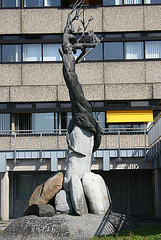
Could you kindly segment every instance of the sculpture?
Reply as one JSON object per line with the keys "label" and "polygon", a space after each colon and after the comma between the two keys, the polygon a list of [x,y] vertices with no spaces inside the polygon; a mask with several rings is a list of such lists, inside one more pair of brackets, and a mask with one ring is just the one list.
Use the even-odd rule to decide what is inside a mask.
{"label": "sculpture", "polygon": [[[67,139],[69,151],[68,152],[68,160],[66,173],[64,182],[65,182],[64,186],[67,190],[68,186],[69,188],[68,183],[72,174],[78,174],[80,179],[84,173],[90,171],[92,159],[92,153],[98,149],[100,145],[101,141],[101,128],[99,124],[95,119],[92,114],[92,110],[91,106],[87,101],[84,95],[82,87],[78,80],[78,77],[75,71],[75,65],[83,60],[86,55],[98,44],[102,41],[95,35],[93,31],[89,30],[87,35],[91,38],[89,43],[82,43],[81,41],[89,24],[93,20],[92,16],[85,25],[83,5],[84,1],[77,0],[73,7],[71,11],[68,15],[66,25],[64,29],[62,46],[59,50],[61,56],[63,61],[63,74],[66,84],[68,88],[71,102],[72,114],[72,119],[70,122],[68,129],[68,134]],[[83,31],[81,35],[77,41],[74,32],[73,21],[80,21],[83,27]],[[89,136],[82,139],[81,138],[82,144],[79,141],[77,137],[79,135],[85,136],[84,135]],[[81,50],[81,54],[76,58],[72,54],[76,54],[78,49]],[[83,147],[83,144],[84,140],[86,144],[86,151]],[[77,162],[81,162],[81,169],[77,170],[74,168],[79,168],[80,164]],[[79,26],[77,32],[78,34],[81,28]],[[83,20],[79,19],[83,14]],[[75,143],[73,138],[77,138]],[[86,48],[90,48],[89,52]],[[90,140],[94,137],[94,141]],[[75,159],[77,157],[78,161]]]}

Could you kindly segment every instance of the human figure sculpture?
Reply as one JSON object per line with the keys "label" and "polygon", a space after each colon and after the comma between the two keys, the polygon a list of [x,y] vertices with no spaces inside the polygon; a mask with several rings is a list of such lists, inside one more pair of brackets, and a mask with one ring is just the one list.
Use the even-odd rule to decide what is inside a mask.
{"label": "human figure sculpture", "polygon": [[[86,30],[89,23],[93,18],[91,17],[88,21],[88,23],[85,27],[84,20],[80,22],[84,25],[83,26],[84,30],[79,40],[76,41],[76,36],[75,38],[74,31],[73,22],[78,21],[82,12],[82,8],[84,1],[76,1],[76,2],[71,11],[68,15],[66,25],[64,29],[62,46],[59,50],[63,63],[63,74],[67,87],[68,87],[71,104],[72,114],[72,119],[70,122],[68,129],[67,141],[68,143],[68,151],[67,168],[64,183],[65,188],[69,188],[68,184],[72,174],[77,174],[81,178],[84,173],[91,170],[92,157],[92,153],[98,149],[100,145],[101,141],[101,128],[99,124],[95,119],[92,114],[92,110],[91,106],[86,99],[81,85],[78,80],[78,77],[75,71],[75,65],[83,59],[87,54],[87,48],[93,49],[100,41],[96,36],[93,31],[89,30],[88,35],[91,40],[89,43],[83,43],[79,42],[84,35]],[[75,59],[74,55],[78,49],[81,49],[81,54]],[[81,138],[82,143],[77,139],[79,139],[78,135],[86,136],[85,138]],[[83,141],[86,144],[83,147]],[[75,16],[72,19],[72,14]],[[89,137],[89,141],[87,140]]]}

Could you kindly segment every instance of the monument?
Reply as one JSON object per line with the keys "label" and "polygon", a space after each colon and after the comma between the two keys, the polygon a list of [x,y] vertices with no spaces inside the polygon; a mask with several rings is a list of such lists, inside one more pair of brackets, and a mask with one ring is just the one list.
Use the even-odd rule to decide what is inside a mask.
{"label": "monument", "polygon": [[[88,26],[93,19],[92,15],[86,23],[84,17],[84,7],[83,9],[84,0],[77,0],[68,15],[66,25],[64,29],[62,46],[59,50],[63,63],[63,74],[69,93],[72,111],[72,119],[68,127],[67,140],[68,147],[67,154],[67,167],[65,177],[62,172],[56,173],[45,182],[36,188],[29,201],[29,207],[24,211],[24,216],[17,219],[10,224],[1,235],[0,239],[62,239],[66,240],[79,239],[90,239],[95,235],[107,235],[127,229],[131,230],[139,226],[137,221],[129,217],[122,214],[112,212],[112,204],[108,188],[103,179],[100,175],[92,173],[91,169],[93,154],[99,147],[101,142],[101,134],[102,132],[100,124],[96,121],[92,114],[92,110],[91,106],[85,98],[81,84],[79,83],[75,68],[76,64],[82,61],[90,52],[94,48],[102,41],[96,36],[92,30],[88,30]],[[82,41],[85,35],[89,38],[88,42]],[[77,27],[77,31],[74,30],[74,23]],[[78,49],[82,52],[77,55]]]}

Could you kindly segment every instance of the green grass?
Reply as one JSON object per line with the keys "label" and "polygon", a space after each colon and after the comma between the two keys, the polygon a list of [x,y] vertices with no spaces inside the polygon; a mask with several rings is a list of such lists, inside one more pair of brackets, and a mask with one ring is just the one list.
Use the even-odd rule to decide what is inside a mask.
{"label": "green grass", "polygon": [[114,234],[106,236],[96,237],[93,238],[93,240],[155,240],[159,239],[161,240],[161,225],[142,225],[141,228],[136,229],[132,231],[123,231],[119,233]]}

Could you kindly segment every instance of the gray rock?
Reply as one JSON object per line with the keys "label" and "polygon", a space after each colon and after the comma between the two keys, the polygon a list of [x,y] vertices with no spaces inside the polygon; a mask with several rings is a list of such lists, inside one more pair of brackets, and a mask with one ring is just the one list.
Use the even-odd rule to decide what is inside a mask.
{"label": "gray rock", "polygon": [[77,175],[73,175],[70,180],[70,193],[71,199],[73,206],[74,209],[76,214],[81,215],[88,213],[88,210],[83,189],[82,184],[78,176]]}
{"label": "gray rock", "polygon": [[55,208],[56,212],[67,214],[72,214],[73,212],[72,204],[71,201],[69,193],[64,190],[59,191],[56,195],[55,200]]}
{"label": "gray rock", "polygon": [[55,210],[53,206],[49,204],[44,204],[42,205],[38,205],[38,213],[39,215],[37,216],[44,217],[53,217],[55,214]]}
{"label": "gray rock", "polygon": [[23,217],[13,220],[10,224],[0,235],[0,239],[5,240],[19,240],[23,239],[28,240],[60,240],[80,240],[91,239],[96,235],[100,236],[101,235],[106,235],[118,232],[122,230],[131,230],[140,226],[136,220],[125,215],[116,213],[113,213],[109,215],[102,215],[86,214],[82,216],[61,215],[57,215],[53,217],[47,218],[47,217],[27,216]]}
{"label": "gray rock", "polygon": [[105,183],[103,179],[100,175],[89,172],[91,173],[86,173],[84,174],[82,182],[83,182],[83,186],[85,194],[88,199],[90,207],[92,213],[102,215],[100,214],[104,214],[110,211],[111,205],[111,201],[110,194],[108,188]]}
{"label": "gray rock", "polygon": [[49,204],[46,204],[38,205],[35,204],[30,206],[24,211],[24,216],[33,215],[35,215],[41,217],[51,217],[55,215],[55,210],[53,206]]}

